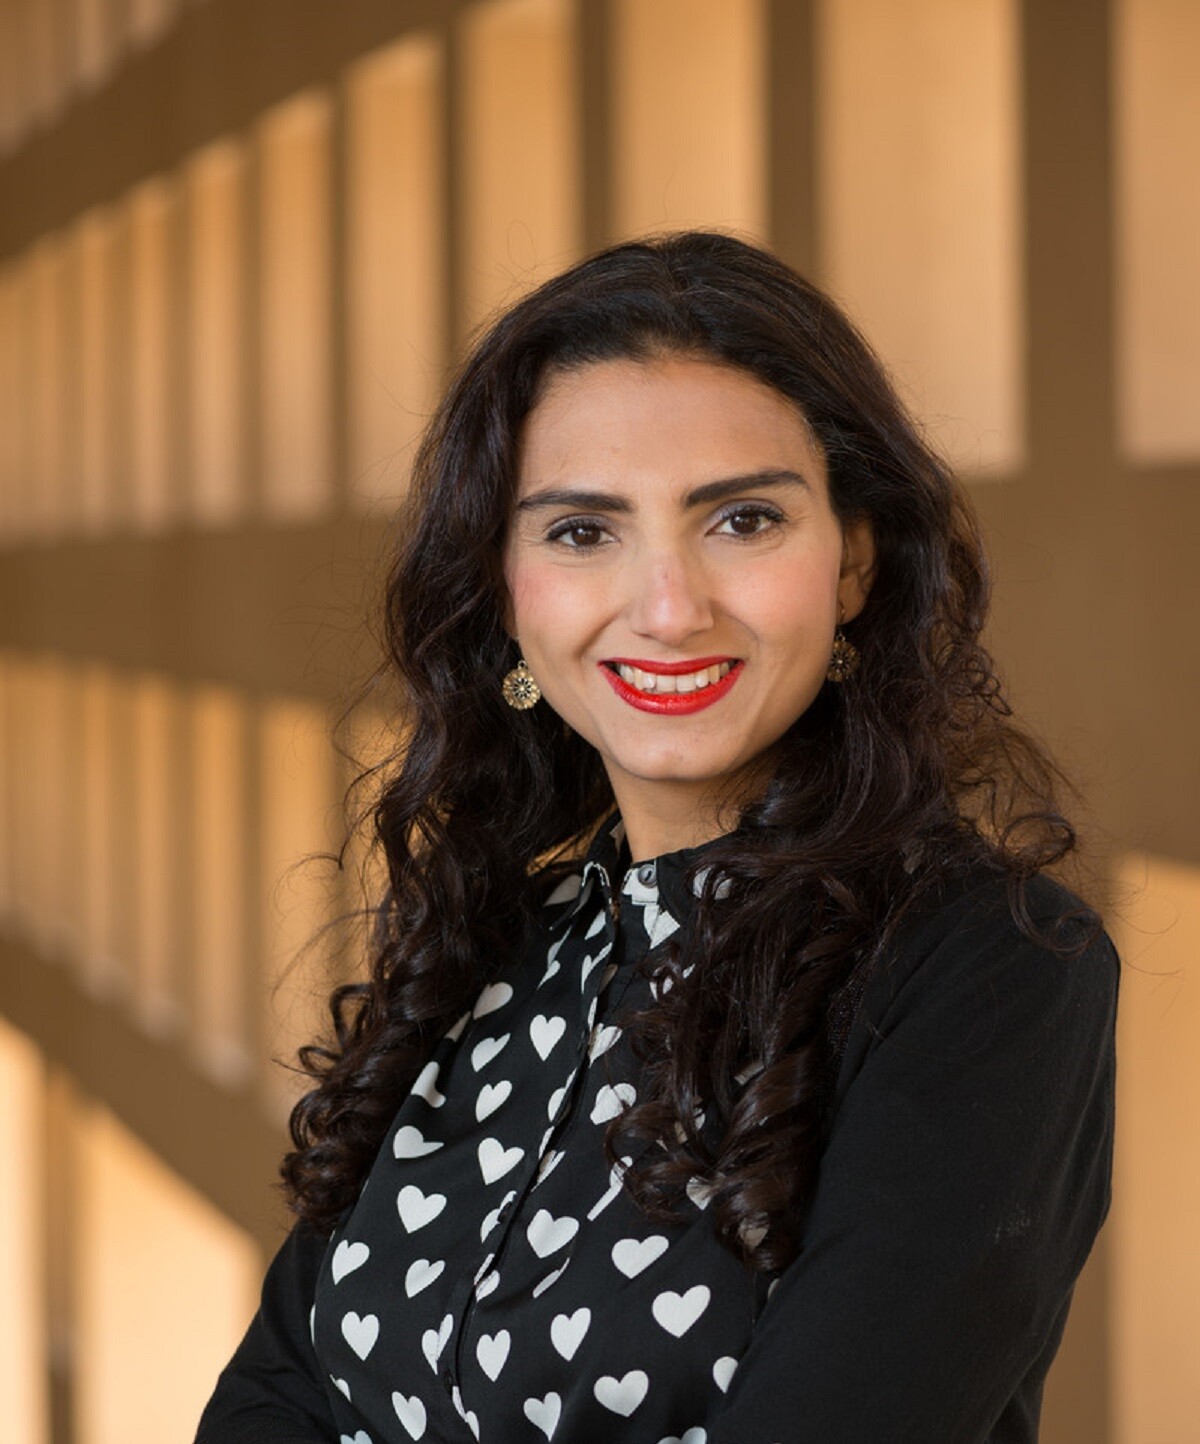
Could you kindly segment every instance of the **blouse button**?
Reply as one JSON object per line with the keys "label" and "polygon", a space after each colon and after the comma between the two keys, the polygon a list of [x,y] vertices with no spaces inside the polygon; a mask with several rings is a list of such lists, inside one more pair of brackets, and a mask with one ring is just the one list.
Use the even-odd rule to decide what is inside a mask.
{"label": "blouse button", "polygon": [[641,864],[637,869],[637,879],[644,886],[648,887],[653,885],[655,881],[656,869],[654,861]]}
{"label": "blouse button", "polygon": [[447,1393],[452,1395],[453,1391],[453,1376],[450,1370],[447,1369],[442,1371],[441,1381]]}

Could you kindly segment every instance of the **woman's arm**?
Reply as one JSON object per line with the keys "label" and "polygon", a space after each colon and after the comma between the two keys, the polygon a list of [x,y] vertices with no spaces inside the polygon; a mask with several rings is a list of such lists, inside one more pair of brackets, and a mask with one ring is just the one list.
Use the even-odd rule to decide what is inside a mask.
{"label": "woman's arm", "polygon": [[259,1309],[239,1347],[220,1376],[200,1421],[195,1444],[330,1444],[339,1437],[310,1337],[310,1312],[314,1301],[316,1279],[328,1242],[322,1237],[293,1230],[281,1247],[266,1274]]}
{"label": "woman's arm", "polygon": [[[709,1444],[970,1444],[1035,1438],[1041,1381],[1057,1347],[1074,1283],[1106,1213],[1110,1195],[1118,959],[1103,934],[1078,958],[1065,961],[1025,939],[1007,918],[1002,886],[979,891],[952,907],[951,926],[918,963],[904,962],[869,985],[846,1057],[850,1074],[823,1159],[800,1256],[779,1279],[708,1436]],[[1070,895],[1039,882],[1040,907]]]}

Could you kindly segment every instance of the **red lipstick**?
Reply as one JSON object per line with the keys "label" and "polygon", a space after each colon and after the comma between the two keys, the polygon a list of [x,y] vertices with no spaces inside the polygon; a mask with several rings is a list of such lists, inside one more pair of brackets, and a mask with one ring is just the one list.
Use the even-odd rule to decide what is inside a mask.
{"label": "red lipstick", "polygon": [[648,662],[644,660],[618,658],[610,659],[613,665],[621,664],[664,675],[681,675],[724,662],[733,662],[730,671],[717,682],[690,693],[668,693],[658,694],[643,692],[624,681],[611,665],[601,664],[600,670],[618,696],[637,709],[659,715],[673,716],[695,713],[717,702],[731,690],[743,668],[743,662],[727,657],[697,658],[680,663]]}

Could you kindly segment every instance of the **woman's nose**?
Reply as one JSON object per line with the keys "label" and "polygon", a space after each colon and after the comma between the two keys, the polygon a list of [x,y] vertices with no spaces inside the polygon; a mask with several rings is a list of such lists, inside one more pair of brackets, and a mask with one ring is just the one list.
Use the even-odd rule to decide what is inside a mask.
{"label": "woman's nose", "polygon": [[631,567],[628,618],[632,630],[636,633],[659,641],[665,646],[680,646],[695,634],[711,628],[713,621],[711,597],[703,569],[695,561],[679,553],[659,551]]}

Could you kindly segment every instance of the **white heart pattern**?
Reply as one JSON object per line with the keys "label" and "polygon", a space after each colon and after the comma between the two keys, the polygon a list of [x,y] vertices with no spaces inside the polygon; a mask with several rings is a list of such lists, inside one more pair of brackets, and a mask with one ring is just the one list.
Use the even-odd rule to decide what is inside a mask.
{"label": "white heart pattern", "polygon": [[496,1207],[485,1216],[481,1224],[480,1241],[484,1242],[496,1226],[503,1211],[516,1196],[516,1190],[510,1190]]}
{"label": "white heart pattern", "polygon": [[588,1054],[589,1061],[593,1061],[609,1050],[616,1042],[620,1036],[621,1029],[613,1025],[601,1025],[594,1029],[589,1044]]}
{"label": "white heart pattern", "polygon": [[507,1033],[499,1037],[492,1037],[482,1040],[472,1049],[470,1057],[473,1070],[478,1072],[500,1053],[511,1038],[511,1034]]}
{"label": "white heart pattern", "polygon": [[530,1036],[536,1050],[543,1061],[547,1059],[566,1031],[566,1020],[560,1016],[548,1017],[542,1014],[537,1014],[530,1023]]}
{"label": "white heart pattern", "polygon": [[648,1391],[649,1383],[647,1374],[640,1370],[631,1370],[619,1380],[612,1376],[603,1376],[596,1381],[593,1391],[596,1398],[605,1408],[626,1418],[630,1416],[643,1401]]}
{"label": "white heart pattern", "polygon": [[365,1430],[358,1430],[354,1436],[343,1434],[339,1435],[339,1444],[372,1444],[372,1440]]}
{"label": "white heart pattern", "polygon": [[351,1311],[342,1318],[341,1331],[346,1341],[361,1361],[366,1359],[377,1342],[380,1326],[378,1317],[372,1314],[361,1317],[355,1312]]}
{"label": "white heart pattern", "polygon": [[480,1142],[477,1149],[477,1156],[484,1184],[489,1184],[501,1178],[515,1167],[524,1155],[524,1149],[515,1145],[506,1150],[500,1142],[493,1137],[487,1137]]}
{"label": "white heart pattern", "polygon": [[428,1329],[423,1332],[421,1343],[422,1351],[432,1370],[436,1373],[441,1355],[449,1338],[453,1323],[452,1315],[447,1314],[443,1319],[438,1329]]}
{"label": "white heart pattern", "polygon": [[422,1190],[415,1185],[406,1185],[399,1192],[397,1199],[397,1209],[402,1222],[409,1233],[413,1233],[434,1220],[442,1213],[448,1201],[447,1196],[439,1193],[424,1194]]}
{"label": "white heart pattern", "polygon": [[542,1155],[538,1166],[535,1187],[543,1181],[556,1167],[563,1155],[560,1150],[550,1150]]}
{"label": "white heart pattern", "polygon": [[556,1120],[569,1087],[569,1082],[556,1090],[550,1097],[547,1111],[548,1117],[552,1123]]}
{"label": "white heart pattern", "polygon": [[658,1441],[658,1444],[706,1444],[707,1434],[703,1427],[696,1426],[686,1431],[683,1436],[671,1436]]}
{"label": "white heart pattern", "polygon": [[482,1299],[488,1296],[499,1285],[499,1275],[497,1271],[491,1271],[476,1284],[475,1291],[476,1299]]}
{"label": "white heart pattern", "polygon": [[393,1143],[393,1153],[397,1160],[422,1157],[440,1149],[443,1145],[440,1140],[427,1140],[419,1129],[409,1123],[397,1130]]}
{"label": "white heart pattern", "polygon": [[538,1298],[557,1282],[566,1270],[570,1262],[569,1258],[560,1266],[545,1277],[530,1291],[533,1298]]}
{"label": "white heart pattern", "polygon": [[334,1252],[331,1264],[331,1273],[335,1286],[343,1278],[366,1263],[370,1255],[370,1249],[367,1244],[360,1242],[351,1243],[343,1239]]}
{"label": "white heart pattern", "polygon": [[476,1353],[480,1367],[494,1383],[499,1376],[509,1355],[511,1344],[511,1336],[508,1330],[501,1329],[494,1335],[482,1335],[477,1344]]}
{"label": "white heart pattern", "polygon": [[667,1290],[657,1296],[652,1303],[652,1315],[662,1328],[680,1339],[704,1312],[710,1302],[711,1292],[706,1285],[696,1285],[682,1294]]}
{"label": "white heart pattern", "polygon": [[420,1440],[426,1431],[427,1417],[425,1406],[418,1396],[407,1396],[395,1390],[391,1396],[393,1407],[400,1422],[413,1440]]}
{"label": "white heart pattern", "polygon": [[726,1392],[736,1369],[738,1360],[730,1356],[723,1356],[714,1363],[712,1373],[714,1380],[722,1393]]}
{"label": "white heart pattern", "polygon": [[544,905],[548,907],[572,901],[578,896],[582,883],[582,874],[574,873],[564,878],[554,889],[546,900]]}
{"label": "white heart pattern", "polygon": [[575,1218],[565,1216],[555,1219],[546,1209],[538,1209],[526,1230],[529,1243],[539,1258],[545,1258],[570,1242],[578,1231],[579,1223]]}
{"label": "white heart pattern", "polygon": [[606,1191],[589,1210],[587,1216],[588,1221],[595,1221],[621,1191],[622,1186],[619,1180],[611,1184]]}
{"label": "white heart pattern", "polygon": [[712,1185],[699,1176],[694,1176],[688,1180],[685,1190],[688,1198],[700,1209],[706,1208],[712,1196],[713,1190]]}
{"label": "white heart pattern", "polygon": [[406,1295],[411,1298],[433,1283],[444,1272],[445,1264],[443,1260],[432,1261],[420,1257],[410,1265],[405,1275],[405,1287]]}
{"label": "white heart pattern", "polygon": [[585,989],[588,978],[594,969],[605,955],[603,951],[595,956],[586,956],[582,961],[580,969],[580,982],[581,992]]}
{"label": "white heart pattern", "polygon": [[477,999],[473,1009],[473,1016],[476,1020],[501,1008],[511,1000],[513,993],[511,985],[505,982],[498,982],[489,985],[482,990]]}
{"label": "white heart pattern", "polygon": [[440,1066],[436,1060],[431,1060],[423,1069],[412,1086],[411,1093],[421,1098],[433,1108],[440,1108],[445,1102],[445,1096],[439,1092],[435,1086]]}
{"label": "white heart pattern", "polygon": [[561,1415],[561,1398],[556,1392],[550,1392],[543,1399],[529,1398],[524,1401],[524,1414],[545,1436],[547,1440],[552,1439]]}
{"label": "white heart pattern", "polygon": [[462,1034],[471,1018],[471,1011],[469,1010],[462,1014],[453,1026],[443,1035],[445,1040],[450,1042],[457,1041]]}
{"label": "white heart pattern", "polygon": [[586,1307],[581,1307],[572,1314],[557,1314],[551,1322],[550,1336],[552,1343],[559,1354],[568,1361],[572,1359],[588,1330],[591,1320],[591,1311]]}
{"label": "white heart pattern", "polygon": [[494,1084],[485,1084],[478,1095],[476,1103],[476,1118],[480,1123],[499,1109],[512,1093],[512,1082],[506,1079]]}
{"label": "white heart pattern", "polygon": [[665,1252],[669,1245],[666,1236],[654,1234],[642,1239],[624,1238],[614,1245],[611,1254],[614,1264],[626,1277],[633,1278],[651,1264]]}
{"label": "white heart pattern", "polygon": [[330,1376],[333,1384],[348,1400],[351,1398],[350,1387],[347,1380]]}
{"label": "white heart pattern", "polygon": [[598,1089],[590,1117],[593,1124],[600,1125],[617,1116],[636,1100],[636,1091],[631,1083],[621,1082],[614,1085],[604,1084]]}

